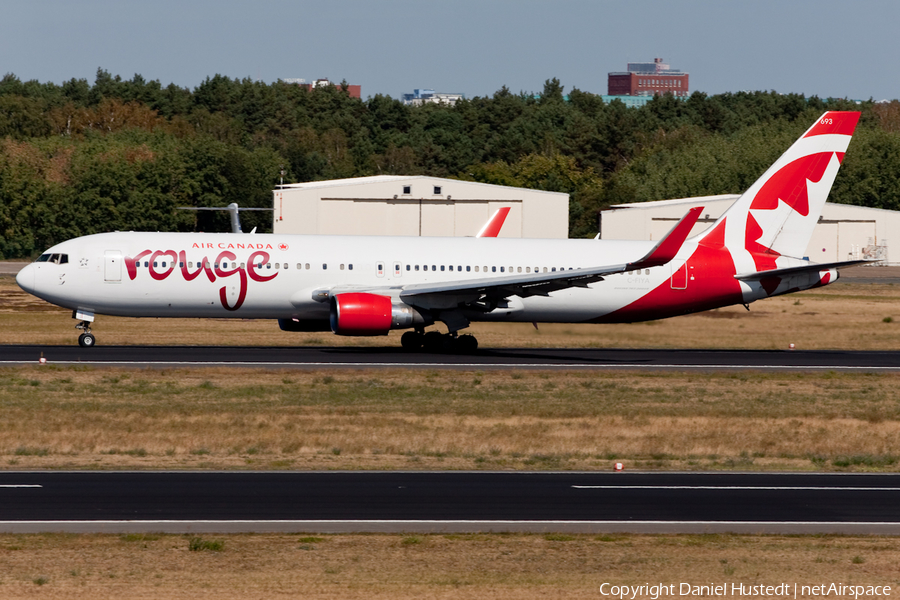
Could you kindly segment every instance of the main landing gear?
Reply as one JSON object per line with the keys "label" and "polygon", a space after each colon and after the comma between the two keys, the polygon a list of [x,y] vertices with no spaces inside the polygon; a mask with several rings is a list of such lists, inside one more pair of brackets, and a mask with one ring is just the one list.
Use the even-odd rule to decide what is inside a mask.
{"label": "main landing gear", "polygon": [[91,333],[90,322],[86,321],[81,321],[75,328],[84,331],[80,335],[78,339],[79,346],[85,348],[89,348],[94,346],[96,342],[95,336]]}
{"label": "main landing gear", "polygon": [[459,336],[455,333],[443,334],[437,331],[430,331],[426,333],[419,331],[408,331],[401,336],[401,344],[403,348],[409,351],[423,350],[427,352],[437,352],[467,354],[475,353],[479,344],[474,336],[468,334]]}

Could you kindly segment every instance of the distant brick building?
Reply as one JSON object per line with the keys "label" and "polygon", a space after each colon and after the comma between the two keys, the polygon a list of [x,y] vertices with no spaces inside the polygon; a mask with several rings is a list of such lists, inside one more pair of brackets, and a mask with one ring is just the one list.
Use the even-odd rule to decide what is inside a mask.
{"label": "distant brick building", "polygon": [[676,96],[689,96],[689,74],[678,70],[671,69],[669,65],[662,62],[663,58],[657,58],[651,63],[628,63],[628,72],[612,72],[608,74],[608,95],[613,96],[649,96],[670,93]]}

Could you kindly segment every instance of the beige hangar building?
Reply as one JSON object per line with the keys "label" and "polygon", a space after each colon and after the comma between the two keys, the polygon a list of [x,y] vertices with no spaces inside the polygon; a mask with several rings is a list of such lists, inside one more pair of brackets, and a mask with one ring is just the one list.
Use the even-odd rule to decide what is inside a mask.
{"label": "beige hangar building", "polygon": [[[900,264],[900,249],[891,255],[889,251],[889,240],[900,241],[900,212],[842,204],[826,203],[805,255],[810,260],[820,263],[860,259],[882,259],[881,265]],[[712,196],[615,205],[601,212],[599,237],[603,239],[660,240],[691,207],[704,206],[701,216],[690,235],[698,234],[712,225],[740,195],[718,195]]]}
{"label": "beige hangar building", "polygon": [[273,232],[277,234],[389,235],[400,236],[475,236],[497,208],[507,207],[511,209],[498,237],[529,238],[568,238],[568,194],[424,176],[374,176],[357,178],[290,184],[274,190],[274,213]]}

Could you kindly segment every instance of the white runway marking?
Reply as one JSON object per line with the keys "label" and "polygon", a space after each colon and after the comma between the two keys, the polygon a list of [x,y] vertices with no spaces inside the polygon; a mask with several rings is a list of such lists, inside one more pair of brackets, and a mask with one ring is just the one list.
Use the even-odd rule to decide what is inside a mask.
{"label": "white runway marking", "polygon": [[610,490],[633,489],[662,490],[766,490],[793,491],[887,491],[900,492],[900,487],[854,487],[832,486],[713,486],[701,485],[695,486],[681,485],[574,485],[571,488],[580,489],[606,489]]}
{"label": "white runway marking", "polygon": [[42,485],[24,484],[0,484],[0,488],[42,488]]}
{"label": "white runway marking", "polygon": [[142,532],[167,533],[243,533],[252,532],[383,533],[416,532],[426,533],[517,532],[545,533],[550,532],[595,533],[629,532],[634,533],[742,533],[805,534],[834,533],[864,535],[900,535],[900,522],[882,521],[747,521],[599,520],[387,520],[348,519],[338,520],[137,520],[44,520],[0,521],[0,532],[11,533],[67,532],[78,533],[119,533]]}

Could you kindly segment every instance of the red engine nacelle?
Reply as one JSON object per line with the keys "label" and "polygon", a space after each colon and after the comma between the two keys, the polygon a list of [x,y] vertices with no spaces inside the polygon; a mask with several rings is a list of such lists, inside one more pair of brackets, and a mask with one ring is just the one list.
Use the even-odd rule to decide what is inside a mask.
{"label": "red engine nacelle", "polygon": [[392,327],[392,301],[390,297],[367,293],[342,293],[334,296],[331,303],[330,320],[331,328],[334,333],[339,335],[360,336],[386,335]]}

